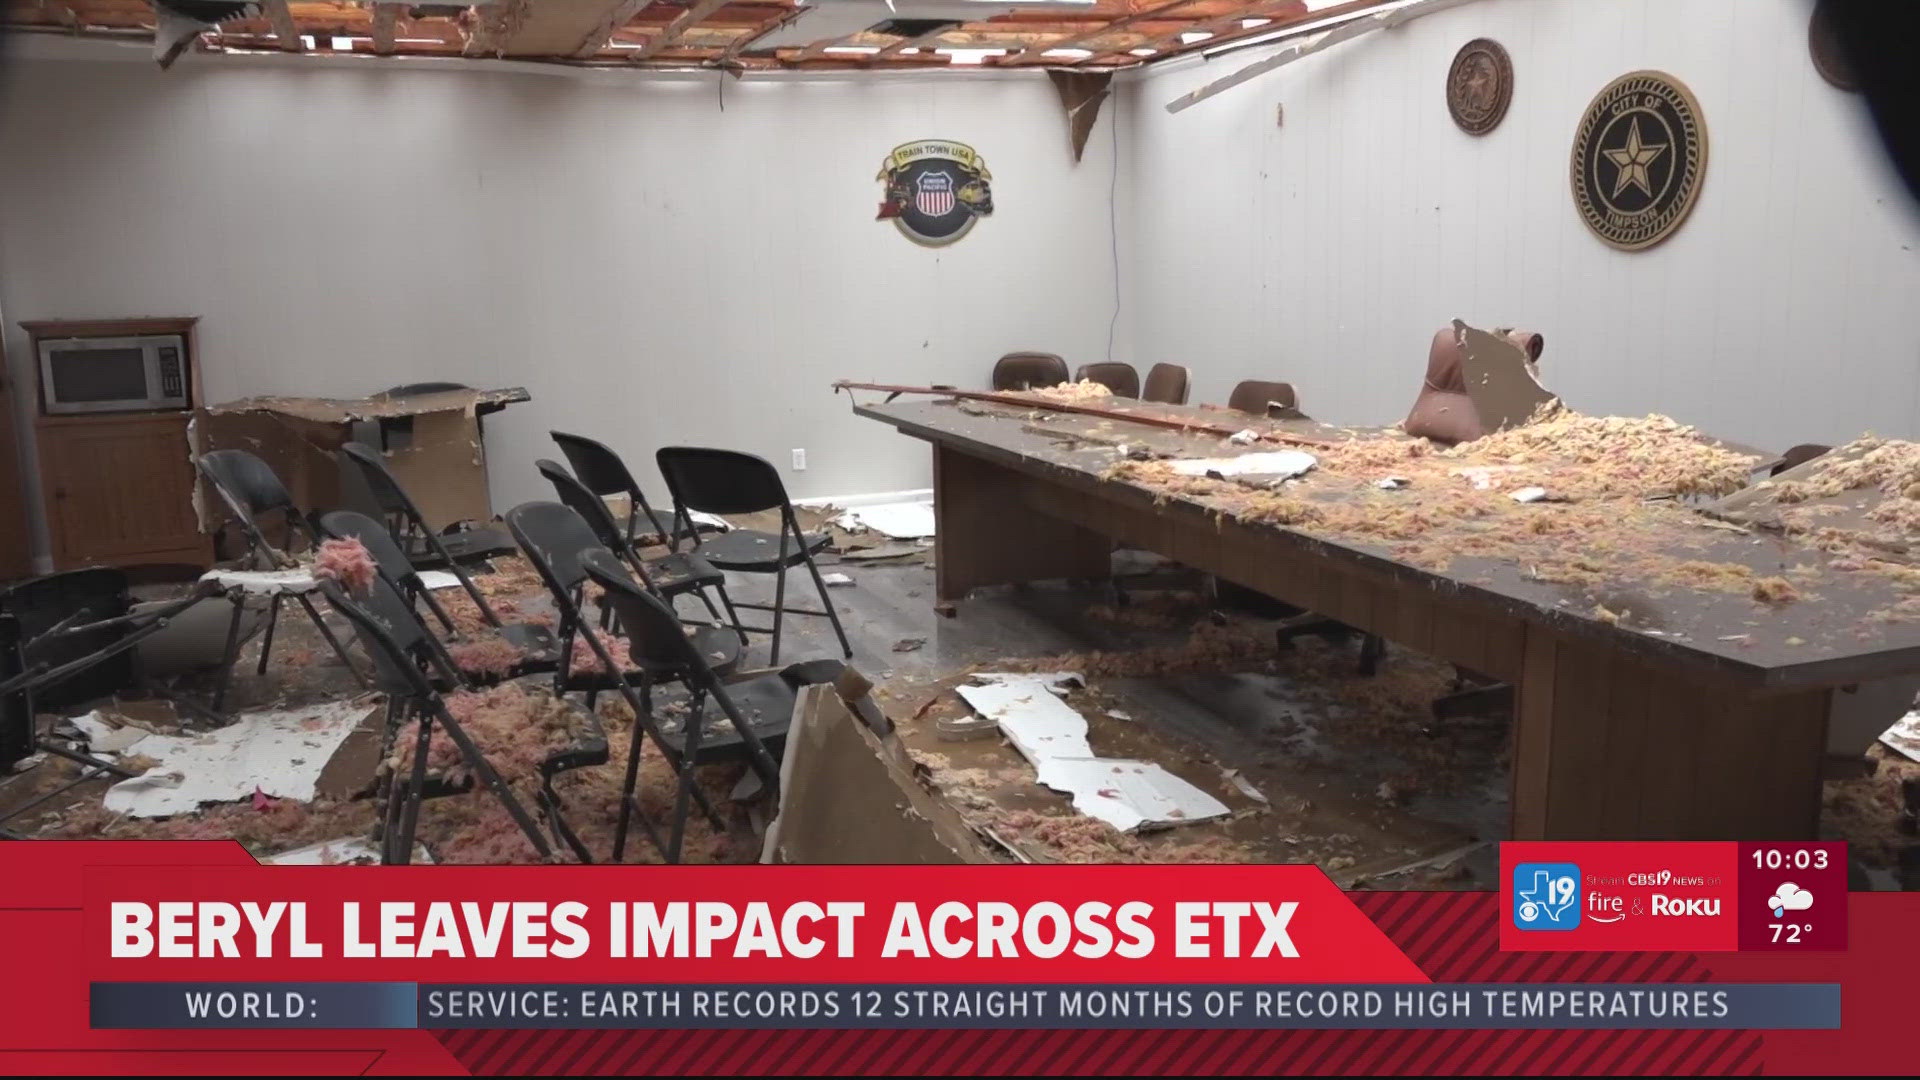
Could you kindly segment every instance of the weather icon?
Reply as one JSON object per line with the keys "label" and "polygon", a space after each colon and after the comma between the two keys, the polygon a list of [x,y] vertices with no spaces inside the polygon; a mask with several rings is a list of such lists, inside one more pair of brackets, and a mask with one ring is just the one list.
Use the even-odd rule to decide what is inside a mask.
{"label": "weather icon", "polygon": [[1791,882],[1785,882],[1778,886],[1767,904],[1776,918],[1783,917],[1787,911],[1806,911],[1813,905],[1813,894]]}

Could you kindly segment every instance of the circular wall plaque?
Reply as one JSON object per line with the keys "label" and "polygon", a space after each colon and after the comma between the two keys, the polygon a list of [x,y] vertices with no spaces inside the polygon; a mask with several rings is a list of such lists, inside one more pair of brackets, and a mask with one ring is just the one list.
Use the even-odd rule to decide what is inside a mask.
{"label": "circular wall plaque", "polygon": [[1707,133],[1698,103],[1683,84],[1663,72],[1643,70],[1620,77],[1603,89],[1588,106],[1580,123],[1571,155],[1571,182],[1576,205],[1589,228],[1609,245],[1626,250],[1640,250],[1660,243],[1675,231],[1693,207],[1703,181],[1708,149]]}
{"label": "circular wall plaque", "polygon": [[949,140],[923,140],[899,145],[889,154],[876,178],[884,185],[884,196],[877,219],[892,219],[902,234],[924,246],[943,246],[958,241],[970,231],[979,217],[992,214],[991,176],[977,151],[968,145]]}
{"label": "circular wall plaque", "polygon": [[1809,20],[1808,39],[1810,56],[1817,71],[1829,84],[1843,91],[1858,92],[1858,83],[1853,68],[1840,44],[1832,24],[1830,0],[1819,0]]}
{"label": "circular wall plaque", "polygon": [[1458,51],[1448,73],[1446,91],[1448,107],[1454,121],[1463,130],[1474,135],[1482,135],[1496,127],[1504,117],[1511,99],[1513,84],[1512,66],[1506,50],[1498,43],[1490,39],[1481,38],[1469,42]]}

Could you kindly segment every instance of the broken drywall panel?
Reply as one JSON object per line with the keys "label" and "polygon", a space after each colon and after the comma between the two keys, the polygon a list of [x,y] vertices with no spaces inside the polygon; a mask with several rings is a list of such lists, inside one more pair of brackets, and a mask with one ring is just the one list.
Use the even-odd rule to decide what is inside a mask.
{"label": "broken drywall panel", "polygon": [[267,571],[218,569],[207,571],[200,580],[215,583],[224,589],[238,589],[251,595],[303,594],[318,590],[318,583],[309,567]]}
{"label": "broken drywall panel", "polygon": [[955,689],[981,716],[993,720],[1021,754],[1034,766],[1038,783],[1071,796],[1075,809],[1124,831],[1203,820],[1228,814],[1226,806],[1154,763],[1095,757],[1088,742],[1086,719],[1059,697],[1071,687],[1085,684],[1076,672],[1031,673],[980,673],[973,676],[978,685],[962,685]]}
{"label": "broken drywall panel", "polygon": [[935,516],[931,502],[901,502],[860,507],[848,510],[834,520],[834,524],[846,529],[869,528],[895,540],[914,539],[934,536],[936,529]]}
{"label": "broken drywall panel", "polygon": [[1253,453],[1224,458],[1172,460],[1167,463],[1174,473],[1186,476],[1203,476],[1214,474],[1224,477],[1247,476],[1267,476],[1286,478],[1302,475],[1316,466],[1318,459],[1304,451],[1282,451]]}
{"label": "broken drywall panel", "polygon": [[[118,753],[155,761],[143,774],[111,786],[103,799],[106,810],[138,817],[164,817],[191,811],[206,803],[229,802],[247,798],[257,791],[274,798],[311,801],[321,772],[348,735],[363,723],[377,722],[379,708],[363,699],[239,715],[232,724],[206,733],[176,735],[148,734],[125,745]],[[81,724],[81,731],[91,734],[99,728]],[[95,716],[97,727],[108,727]]]}
{"label": "broken drywall panel", "polygon": [[[380,852],[376,845],[365,837],[353,836],[324,841],[259,859],[265,865],[377,865],[381,863]],[[416,843],[412,858],[413,865],[431,865],[435,861],[424,845]]]}
{"label": "broken drywall panel", "polygon": [[1104,821],[1124,832],[1147,827],[1178,825],[1224,816],[1231,812],[1225,805],[1157,764],[1129,759],[1059,757],[1048,759],[1036,767],[1037,779],[1042,785],[1071,795],[1075,810]]}
{"label": "broken drywall panel", "polygon": [[1538,415],[1543,407],[1558,399],[1539,382],[1536,368],[1525,351],[1506,336],[1489,333],[1455,320],[1453,326],[1461,346],[1461,366],[1467,392],[1486,432],[1491,433],[1527,423]]}
{"label": "broken drywall panel", "polygon": [[1080,676],[1069,671],[1037,674],[980,673],[973,676],[977,685],[961,685],[955,690],[979,714],[997,723],[1015,747],[1036,768],[1048,757],[1090,758],[1094,756],[1087,740],[1087,723],[1079,713],[1056,696],[1054,688],[1080,683]]}
{"label": "broken drywall panel", "polygon": [[1920,709],[1908,713],[1879,736],[1879,742],[1912,761],[1920,762]]}
{"label": "broken drywall panel", "polygon": [[800,689],[782,760],[779,812],[768,828],[761,862],[776,863],[876,864],[885,863],[926,864],[982,863],[995,861],[951,805],[916,779],[915,766],[895,739],[876,734],[867,723],[859,722],[832,685],[816,685]]}
{"label": "broken drywall panel", "polygon": [[1112,71],[1092,72],[1081,72],[1053,69],[1047,72],[1055,86],[1068,119],[1070,148],[1075,164],[1081,160],[1085,145],[1096,122],[1101,104],[1106,100],[1113,75]]}
{"label": "broken drywall panel", "polygon": [[347,507],[379,514],[352,484],[343,485],[334,452],[356,438],[355,427],[369,421],[406,425],[406,444],[385,448],[385,463],[436,531],[458,522],[491,520],[479,417],[531,398],[523,387],[492,390],[463,389],[354,399],[278,396],[252,397],[209,407],[196,416],[208,449],[245,449],[265,459],[300,506]]}
{"label": "broken drywall panel", "polygon": [[462,586],[458,576],[449,571],[441,570],[427,570],[418,573],[418,580],[421,587],[428,590],[437,590]]}

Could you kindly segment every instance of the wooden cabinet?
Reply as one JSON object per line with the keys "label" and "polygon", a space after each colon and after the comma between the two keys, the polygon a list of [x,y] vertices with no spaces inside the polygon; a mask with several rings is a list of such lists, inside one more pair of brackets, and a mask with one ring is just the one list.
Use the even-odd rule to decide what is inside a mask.
{"label": "wooden cabinet", "polygon": [[193,504],[195,482],[187,431],[187,412],[41,417],[36,423],[42,485],[55,568],[67,569],[91,565],[133,566],[167,564],[210,565],[211,546],[201,532]]}
{"label": "wooden cabinet", "polygon": [[0,583],[30,576],[32,568],[29,516],[19,468],[15,418],[15,406],[4,351],[0,348]]}

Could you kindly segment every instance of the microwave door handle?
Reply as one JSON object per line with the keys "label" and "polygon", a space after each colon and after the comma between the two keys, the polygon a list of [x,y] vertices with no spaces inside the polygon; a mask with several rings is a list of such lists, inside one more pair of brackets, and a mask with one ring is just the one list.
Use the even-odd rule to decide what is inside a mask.
{"label": "microwave door handle", "polygon": [[157,405],[164,392],[159,358],[161,346],[159,342],[150,340],[144,343],[142,349],[143,365],[145,369],[148,405]]}

